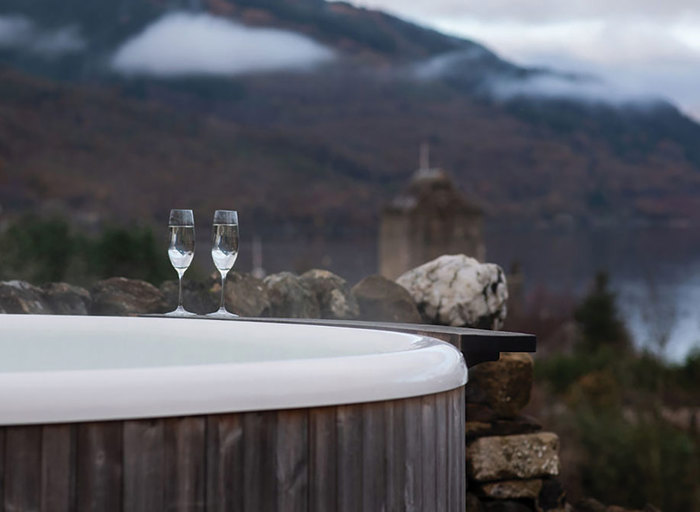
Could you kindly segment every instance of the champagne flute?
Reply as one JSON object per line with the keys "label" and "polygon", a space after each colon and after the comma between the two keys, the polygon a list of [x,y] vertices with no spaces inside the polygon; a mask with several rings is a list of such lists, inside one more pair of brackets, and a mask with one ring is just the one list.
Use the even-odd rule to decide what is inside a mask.
{"label": "champagne flute", "polygon": [[170,243],[168,251],[168,255],[172,265],[178,274],[179,285],[178,298],[178,305],[176,309],[166,314],[169,316],[194,316],[194,314],[185,310],[182,303],[182,277],[190,265],[194,256],[195,244],[194,218],[192,210],[173,209],[170,213],[169,221],[170,239]]}
{"label": "champagne flute", "polygon": [[220,318],[231,318],[239,316],[227,311],[225,307],[225,286],[227,273],[231,270],[237,258],[239,245],[239,229],[237,212],[229,210],[218,210],[214,213],[212,236],[212,248],[211,253],[214,264],[221,274],[221,291],[220,308],[215,312],[207,315]]}

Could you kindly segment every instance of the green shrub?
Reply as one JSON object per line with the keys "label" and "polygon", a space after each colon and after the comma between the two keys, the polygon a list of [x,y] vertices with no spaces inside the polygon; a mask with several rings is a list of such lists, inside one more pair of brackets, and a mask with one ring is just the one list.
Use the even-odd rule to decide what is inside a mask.
{"label": "green shrub", "polygon": [[583,334],[583,341],[586,345],[586,349],[597,349],[604,345],[613,346],[619,349],[627,350],[631,346],[630,337],[624,324],[620,318],[617,307],[615,294],[609,288],[609,280],[606,272],[599,272],[596,276],[592,289],[575,311],[574,316]]}
{"label": "green shrub", "polygon": [[555,354],[535,364],[535,378],[553,393],[552,400],[563,406],[555,409],[553,429],[562,434],[562,444],[569,446],[568,454],[577,454],[563,461],[563,469],[576,480],[569,483],[585,495],[594,497],[605,503],[621,505],[630,508],[641,508],[649,502],[666,511],[700,511],[700,438],[696,427],[689,425],[683,431],[666,418],[677,407],[697,407],[700,403],[700,351],[692,352],[682,364],[669,363],[650,352],[637,353],[632,350],[627,333],[618,318],[615,297],[609,290],[606,276],[599,275],[592,290],[576,310],[576,318],[584,338],[570,354]]}
{"label": "green shrub", "polygon": [[618,357],[617,353],[609,347],[601,347],[594,351],[577,350],[574,354],[555,354],[546,359],[537,361],[534,370],[536,380],[547,382],[557,394],[565,394],[575,382],[589,373],[606,369],[616,364]]}
{"label": "green shrub", "polygon": [[165,246],[161,247],[157,244],[150,228],[108,228],[96,237],[90,237],[74,232],[64,219],[44,219],[34,216],[25,216],[11,224],[0,237],[0,277],[4,279],[22,279],[38,284],[49,282],[68,281],[83,285],[91,284],[95,280],[117,276],[146,280],[156,285],[171,277],[173,273],[166,255]]}
{"label": "green shrub", "polygon": [[4,279],[24,279],[35,282],[61,281],[65,279],[71,260],[75,257],[76,245],[75,240],[66,221],[61,219],[51,219],[45,220],[32,216],[24,216],[9,227],[0,238],[0,273]]}
{"label": "green shrub", "polygon": [[173,273],[163,249],[158,247],[150,228],[125,229],[121,228],[107,228],[101,235],[88,246],[89,267],[91,274],[99,278],[105,278],[119,276],[145,280],[157,285],[166,279],[170,278]]}
{"label": "green shrub", "polygon": [[578,438],[584,455],[579,467],[585,492],[606,503],[619,504],[629,507],[642,508],[647,503],[652,503],[666,511],[685,511],[700,510],[700,503],[697,488],[700,477],[700,449],[689,434],[677,430],[652,413],[632,410],[629,421],[618,411],[603,411],[592,408],[585,408],[577,412],[576,419]]}

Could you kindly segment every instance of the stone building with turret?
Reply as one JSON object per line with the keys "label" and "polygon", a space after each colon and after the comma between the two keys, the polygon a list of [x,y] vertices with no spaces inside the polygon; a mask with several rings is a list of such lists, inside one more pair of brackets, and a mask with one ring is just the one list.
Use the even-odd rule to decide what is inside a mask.
{"label": "stone building with turret", "polygon": [[379,271],[385,277],[394,279],[406,271],[444,254],[465,254],[481,261],[486,257],[482,229],[482,210],[476,205],[467,200],[447,173],[441,169],[430,168],[422,151],[421,166],[402,193],[383,209],[379,234]]}

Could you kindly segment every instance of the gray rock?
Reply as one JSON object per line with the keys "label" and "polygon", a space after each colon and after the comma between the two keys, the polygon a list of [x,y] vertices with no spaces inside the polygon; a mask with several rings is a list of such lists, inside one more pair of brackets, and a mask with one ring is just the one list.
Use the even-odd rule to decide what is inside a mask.
{"label": "gray rock", "polygon": [[83,288],[65,283],[51,283],[43,287],[44,300],[47,304],[54,314],[67,315],[87,315],[91,307],[91,297],[89,292]]}
{"label": "gray rock", "polygon": [[506,317],[506,303],[508,296],[505,274],[498,265],[479,262],[464,255],[445,255],[409,271],[399,277],[396,282],[407,289],[417,305],[425,321],[429,323],[490,329],[500,329]]}
{"label": "gray rock", "polygon": [[266,277],[263,282],[270,302],[270,314],[273,317],[288,318],[320,318],[321,312],[316,294],[307,286],[301,282],[299,277],[289,272],[276,273]]}
{"label": "gray rock", "polygon": [[411,296],[406,289],[395,282],[379,275],[372,275],[363,279],[353,287],[351,291],[360,308],[360,316],[361,320],[406,323],[422,323],[422,318]]}
{"label": "gray rock", "polygon": [[[225,299],[228,310],[241,316],[252,317],[267,316],[271,306],[266,286],[262,280],[246,273],[230,272],[227,279],[225,289]],[[220,283],[216,282],[212,288],[212,291],[218,299],[220,291]]]}
{"label": "gray rock", "polygon": [[166,311],[166,307],[163,294],[158,288],[144,281],[116,277],[98,282],[91,291],[93,300],[91,314],[98,315],[125,316],[130,315],[162,313]]}
{"label": "gray rock", "polygon": [[526,480],[510,480],[484,483],[479,485],[479,489],[482,494],[490,498],[497,499],[537,499],[543,486],[541,479],[528,479]]}
{"label": "gray rock", "polygon": [[529,401],[533,380],[533,358],[527,353],[502,353],[498,361],[486,362],[477,365],[470,369],[469,380],[465,390],[467,402],[485,404],[495,412],[497,416],[505,418],[515,417],[521,409],[525,407]]}
{"label": "gray rock", "polygon": [[53,312],[45,302],[42,290],[24,281],[13,280],[9,281],[0,282],[0,313],[13,314],[50,314]]}
{"label": "gray rock", "polygon": [[[182,287],[183,291],[183,306],[188,311],[202,315],[215,311],[219,305],[218,289],[216,294],[212,293],[211,286],[207,283],[200,282],[187,279],[183,279]],[[167,310],[172,311],[177,307],[178,297],[178,280],[171,280],[161,283],[160,290],[163,295]]]}
{"label": "gray rock", "polygon": [[359,307],[347,284],[346,280],[329,271],[317,269],[313,269],[306,272],[300,276],[300,282],[311,290],[315,295],[319,305],[322,318],[333,319],[356,319],[360,312]]}
{"label": "gray rock", "polygon": [[557,476],[559,472],[559,459],[558,454],[559,440],[556,434],[548,432],[496,437],[486,437],[480,438],[470,443],[467,448],[467,464],[469,477],[480,482],[486,482],[498,480],[530,479],[551,476]]}

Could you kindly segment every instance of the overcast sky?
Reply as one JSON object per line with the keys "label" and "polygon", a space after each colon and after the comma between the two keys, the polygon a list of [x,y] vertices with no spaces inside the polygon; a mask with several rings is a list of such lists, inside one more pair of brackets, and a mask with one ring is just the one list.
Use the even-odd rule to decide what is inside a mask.
{"label": "overcast sky", "polygon": [[648,93],[669,98],[695,118],[700,120],[700,0],[488,0],[411,0],[354,0],[356,4],[384,10],[422,24],[432,26],[446,32],[474,39],[483,43],[503,57],[521,64],[549,65],[564,69],[597,73],[612,83],[635,94]]}

